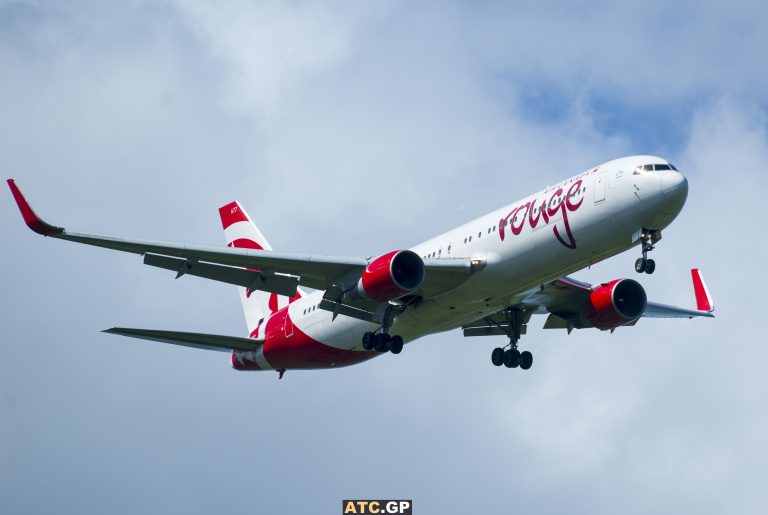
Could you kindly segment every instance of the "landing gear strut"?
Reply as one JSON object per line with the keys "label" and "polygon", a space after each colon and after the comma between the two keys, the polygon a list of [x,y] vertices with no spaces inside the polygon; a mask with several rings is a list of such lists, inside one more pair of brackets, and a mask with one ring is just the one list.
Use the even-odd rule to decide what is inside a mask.
{"label": "landing gear strut", "polygon": [[396,306],[391,303],[387,305],[382,304],[378,321],[381,325],[380,329],[374,332],[366,332],[362,338],[362,346],[366,351],[375,350],[380,353],[391,352],[398,355],[403,349],[404,342],[402,337],[398,335],[390,335],[389,330],[393,324],[395,317],[406,309],[408,305]]}
{"label": "landing gear strut", "polygon": [[644,229],[641,235],[641,241],[642,257],[637,259],[635,263],[635,272],[651,274],[655,271],[655,261],[647,257],[648,253],[655,248],[654,244],[658,242],[661,238],[661,231],[647,230]]}
{"label": "landing gear strut", "polygon": [[517,344],[522,334],[526,333],[527,322],[530,317],[530,313],[526,313],[520,309],[512,308],[506,309],[507,321],[507,327],[497,326],[504,329],[510,339],[510,343],[504,347],[498,347],[493,350],[491,356],[491,361],[494,366],[499,366],[503,365],[508,368],[515,368],[519,367],[523,370],[527,370],[532,366],[533,358],[532,353],[528,351],[519,352]]}

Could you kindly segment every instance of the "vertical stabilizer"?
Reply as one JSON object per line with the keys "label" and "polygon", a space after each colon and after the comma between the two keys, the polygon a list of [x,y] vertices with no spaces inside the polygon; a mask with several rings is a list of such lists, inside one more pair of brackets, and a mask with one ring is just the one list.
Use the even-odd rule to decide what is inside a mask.
{"label": "vertical stabilizer", "polygon": [[[256,226],[241,205],[236,200],[219,209],[221,219],[228,247],[269,251],[273,250],[261,232]],[[297,290],[296,297],[291,298],[273,293],[258,291],[251,291],[239,286],[238,288],[250,337],[264,337],[260,333],[266,320],[270,315],[303,295]]]}

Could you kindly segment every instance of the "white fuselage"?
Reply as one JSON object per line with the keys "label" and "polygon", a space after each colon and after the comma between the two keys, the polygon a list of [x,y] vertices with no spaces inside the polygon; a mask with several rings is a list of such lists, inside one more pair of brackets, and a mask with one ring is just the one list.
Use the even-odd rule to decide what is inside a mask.
{"label": "white fuselage", "polygon": [[[687,182],[677,170],[645,171],[641,168],[648,163],[668,163],[661,158],[650,156],[635,156],[615,160],[588,170],[413,247],[425,261],[467,257],[483,259],[486,265],[457,288],[410,307],[395,319],[391,332],[401,335],[407,343],[423,335],[453,329],[497,312],[529,295],[540,286],[630,248],[639,243],[640,232],[645,229],[661,230],[669,224],[681,210],[687,196]],[[361,350],[361,335],[378,327],[374,324],[343,316],[332,319],[332,313],[316,308],[323,296],[323,291],[315,291],[289,304],[288,313],[295,327],[319,343],[344,350]],[[241,358],[256,359],[244,352]]]}

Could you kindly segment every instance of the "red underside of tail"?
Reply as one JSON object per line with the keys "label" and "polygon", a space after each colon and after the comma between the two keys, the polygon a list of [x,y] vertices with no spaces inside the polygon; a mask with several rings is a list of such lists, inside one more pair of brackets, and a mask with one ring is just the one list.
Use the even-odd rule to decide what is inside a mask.
{"label": "red underside of tail", "polygon": [[[344,350],[329,346],[315,340],[296,327],[288,315],[287,307],[277,311],[266,323],[266,338],[263,349],[264,357],[273,369],[318,369],[342,367],[366,361],[381,354],[373,351]],[[240,370],[263,370],[256,362],[246,359],[241,363],[233,356],[233,368]]]}

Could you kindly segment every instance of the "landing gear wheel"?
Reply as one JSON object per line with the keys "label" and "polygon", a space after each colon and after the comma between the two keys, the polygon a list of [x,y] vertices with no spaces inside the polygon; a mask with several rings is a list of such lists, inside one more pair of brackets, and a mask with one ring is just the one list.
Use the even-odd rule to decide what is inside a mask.
{"label": "landing gear wheel", "polygon": [[508,368],[515,368],[520,365],[521,353],[516,349],[508,349],[504,354],[504,365]]}
{"label": "landing gear wheel", "polygon": [[362,347],[366,350],[371,351],[374,347],[374,343],[375,337],[374,333],[370,332],[366,332],[363,336],[362,341]]}
{"label": "landing gear wheel", "polygon": [[641,235],[641,245],[642,257],[637,259],[635,263],[635,270],[639,273],[643,273],[652,274],[655,270],[655,262],[651,259],[648,258],[648,253],[655,249],[655,245],[661,238],[661,232],[657,230],[651,230],[643,228]]}
{"label": "landing gear wheel", "polygon": [[498,347],[493,349],[491,357],[492,364],[495,366],[501,366],[504,362],[504,349]]}
{"label": "landing gear wheel", "polygon": [[374,347],[376,351],[381,353],[386,352],[390,349],[391,341],[390,336],[383,333],[377,333],[374,339]]}
{"label": "landing gear wheel", "polygon": [[529,351],[525,351],[520,354],[520,368],[523,370],[527,370],[531,367],[533,359],[532,355]]}
{"label": "landing gear wheel", "polygon": [[403,347],[403,341],[402,336],[396,335],[391,338],[391,346],[390,350],[392,354],[398,354],[402,351]]}

